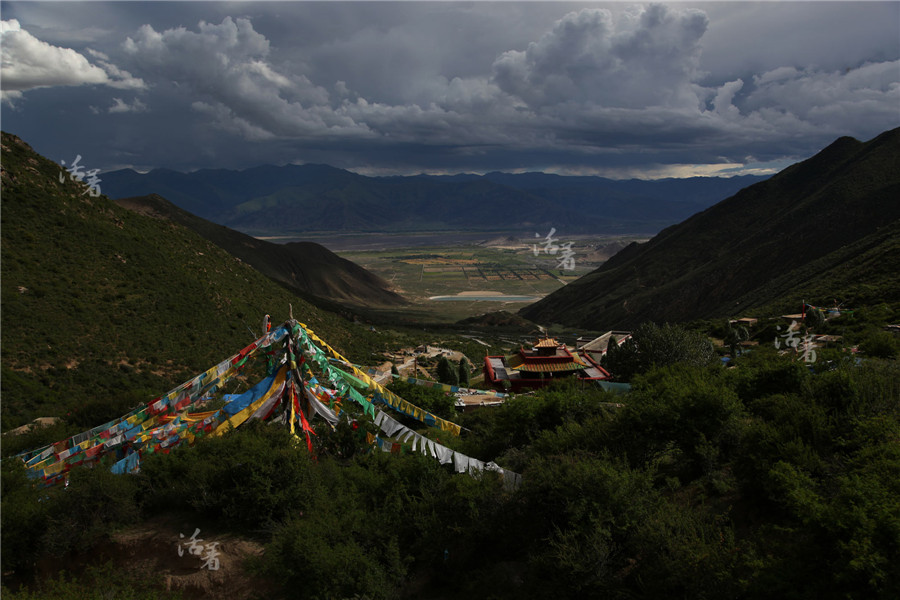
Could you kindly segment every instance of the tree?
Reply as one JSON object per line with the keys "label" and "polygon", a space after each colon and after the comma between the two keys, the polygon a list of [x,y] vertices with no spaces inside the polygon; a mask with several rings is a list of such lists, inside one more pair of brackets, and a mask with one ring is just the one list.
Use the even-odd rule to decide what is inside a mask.
{"label": "tree", "polygon": [[443,355],[439,360],[436,369],[436,378],[442,383],[453,385],[458,385],[457,370],[453,368],[451,362]]}
{"label": "tree", "polygon": [[469,386],[469,377],[470,365],[468,360],[464,357],[459,361],[458,376],[459,386]]}
{"label": "tree", "polygon": [[811,308],[806,313],[804,321],[805,325],[810,329],[814,330],[819,329],[825,325],[825,318],[823,312],[816,308]]}
{"label": "tree", "polygon": [[740,343],[749,339],[749,333],[746,327],[740,326],[736,327],[732,327],[731,323],[729,322],[724,341],[727,346],[729,347],[732,358],[736,358]]}
{"label": "tree", "polygon": [[400,374],[398,369],[396,365],[394,364],[392,364],[391,369],[391,374],[395,376],[399,376]]}
{"label": "tree", "polygon": [[618,360],[617,354],[620,352],[619,344],[615,336],[611,336],[607,344],[607,350],[601,359],[601,364],[605,367],[609,368],[609,365],[616,364]]}
{"label": "tree", "polygon": [[647,372],[652,368],[681,363],[702,366],[713,363],[717,356],[712,344],[704,335],[690,331],[679,325],[666,324],[661,327],[649,322],[641,324],[623,344],[605,356],[602,364],[619,381],[630,381],[634,375]]}

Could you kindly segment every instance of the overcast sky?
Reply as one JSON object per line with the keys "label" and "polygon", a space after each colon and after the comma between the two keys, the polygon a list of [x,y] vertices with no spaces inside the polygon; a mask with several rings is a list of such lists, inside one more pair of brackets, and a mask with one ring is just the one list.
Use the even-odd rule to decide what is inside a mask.
{"label": "overcast sky", "polygon": [[367,174],[547,171],[624,178],[772,172],[810,156],[841,135],[866,140],[900,125],[900,2],[537,3],[375,2],[13,2],[2,2],[2,129],[17,134],[48,158],[69,163],[79,154],[86,169],[166,167],[184,171],[207,167],[244,168],[266,163],[325,163]]}

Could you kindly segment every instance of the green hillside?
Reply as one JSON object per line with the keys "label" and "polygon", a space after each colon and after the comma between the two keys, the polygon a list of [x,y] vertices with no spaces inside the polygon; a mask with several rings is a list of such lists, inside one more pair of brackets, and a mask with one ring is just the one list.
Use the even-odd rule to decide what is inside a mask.
{"label": "green hillside", "polygon": [[91,197],[82,183],[58,180],[62,167],[38,155],[18,137],[2,133],[2,424],[4,431],[40,416],[67,416],[69,421],[90,427],[147,400],[243,347],[260,333],[262,316],[268,312],[276,322],[287,318],[290,303],[295,317],[309,324],[349,357],[365,356],[368,345],[380,343],[378,335],[315,307],[188,229],[126,210],[103,196]]}
{"label": "green hillside", "polygon": [[630,245],[595,271],[521,311],[522,316],[539,323],[556,323],[598,329],[631,328],[644,321],[681,321],[730,316],[760,308],[799,311],[802,299],[815,304],[830,304],[834,298],[853,306],[900,302],[900,258],[898,232],[900,185],[900,128],[865,143],[843,137],[811,159],[792,166],[766,181],[758,183],[681,223],[665,230],[644,245]]}

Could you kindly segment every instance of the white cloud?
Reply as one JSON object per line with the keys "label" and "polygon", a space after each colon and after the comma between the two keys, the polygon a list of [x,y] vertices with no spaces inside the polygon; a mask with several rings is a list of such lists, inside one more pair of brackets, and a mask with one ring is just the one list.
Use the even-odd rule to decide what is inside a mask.
{"label": "white cloud", "polygon": [[779,67],[777,68],[754,77],[754,83],[757,85],[763,85],[775,82],[788,80],[796,78],[799,74],[798,70],[793,67]]}
{"label": "white cloud", "polygon": [[732,104],[735,95],[742,89],[744,82],[740,79],[727,83],[720,87],[716,94],[713,104],[715,112],[720,115],[724,116],[728,115],[735,116],[739,115],[739,109]]}
{"label": "white cloud", "polygon": [[[23,92],[15,90],[9,90],[9,91],[0,89],[0,97],[2,97],[2,100],[14,107],[14,102],[22,98],[23,96]],[[2,79],[0,79],[0,86],[2,86]]]}
{"label": "white cloud", "polygon": [[111,113],[125,113],[129,112],[138,113],[147,111],[147,106],[136,97],[131,104],[125,102],[120,98],[113,98],[114,102],[113,106],[109,107],[108,112]]}
{"label": "white cloud", "polygon": [[493,66],[495,82],[506,92],[521,99],[534,108],[571,102],[612,107],[636,107],[697,105],[697,99],[691,84],[696,77],[700,47],[699,42],[707,27],[706,14],[692,9],[675,9],[662,5],[652,5],[647,8],[638,8],[625,12],[617,18],[607,9],[586,9],[568,14],[557,22],[552,29],[523,51],[511,50],[498,57]]}
{"label": "white cloud", "polygon": [[847,130],[863,130],[875,134],[884,129],[886,123],[900,124],[900,61],[865,64],[857,68],[836,72],[824,72],[812,69],[799,70],[791,68],[776,69],[754,77],[755,90],[749,93],[743,103],[749,118],[757,117],[769,121],[778,114],[779,120],[790,119],[809,127],[840,134]]}
{"label": "white cloud", "polygon": [[702,69],[709,72],[714,80],[721,81],[743,77],[748,83],[750,73],[776,72],[780,69],[801,69],[813,66],[825,72],[857,67],[867,61],[880,62],[897,59],[900,46],[900,2],[860,2],[836,1],[832,2],[710,2],[701,4],[710,17],[710,27],[703,39]]}
{"label": "white cloud", "polygon": [[255,30],[248,19],[226,17],[219,25],[200,22],[197,33],[182,27],[157,32],[151,25],[143,25],[134,37],[127,38],[123,47],[130,63],[142,74],[173,82],[186,88],[184,101],[201,113],[207,115],[221,129],[255,140],[323,134],[347,135],[355,133],[366,135],[367,128],[332,110],[327,90],[311,82],[303,75],[281,73],[268,62],[269,41]]}
{"label": "white cloud", "polygon": [[91,84],[100,84],[118,88],[144,88],[144,83],[104,60],[99,67],[93,64],[83,55],[71,49],[51,45],[36,38],[22,28],[16,19],[0,22],[0,38],[2,42],[2,78],[3,98],[8,101],[22,96],[22,92],[34,88]]}
{"label": "white cloud", "polygon": [[649,180],[667,178],[713,177],[731,177],[743,175],[754,175],[769,176],[776,173],[790,163],[774,166],[759,166],[740,163],[696,164],[674,164],[645,164],[628,167],[617,166],[613,167],[573,167],[569,165],[552,166],[545,168],[544,172],[568,176],[590,175],[605,177],[612,179],[640,179]]}

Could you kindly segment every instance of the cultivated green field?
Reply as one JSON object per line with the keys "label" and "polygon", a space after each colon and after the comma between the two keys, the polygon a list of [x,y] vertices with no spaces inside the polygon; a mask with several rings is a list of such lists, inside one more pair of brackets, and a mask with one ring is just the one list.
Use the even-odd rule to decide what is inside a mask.
{"label": "cultivated green field", "polygon": [[424,321],[448,322],[499,310],[517,311],[531,301],[501,301],[467,300],[440,301],[429,299],[436,296],[475,295],[478,291],[539,299],[596,268],[608,257],[596,248],[623,238],[581,238],[562,241],[558,244],[572,242],[568,264],[562,264],[563,258],[561,249],[554,255],[545,252],[540,240],[536,240],[538,255],[529,240],[499,242],[489,245],[471,244],[387,249],[374,251],[350,250],[337,252],[342,256],[379,275],[391,284],[396,291],[413,302],[413,306],[403,310],[405,316]]}

